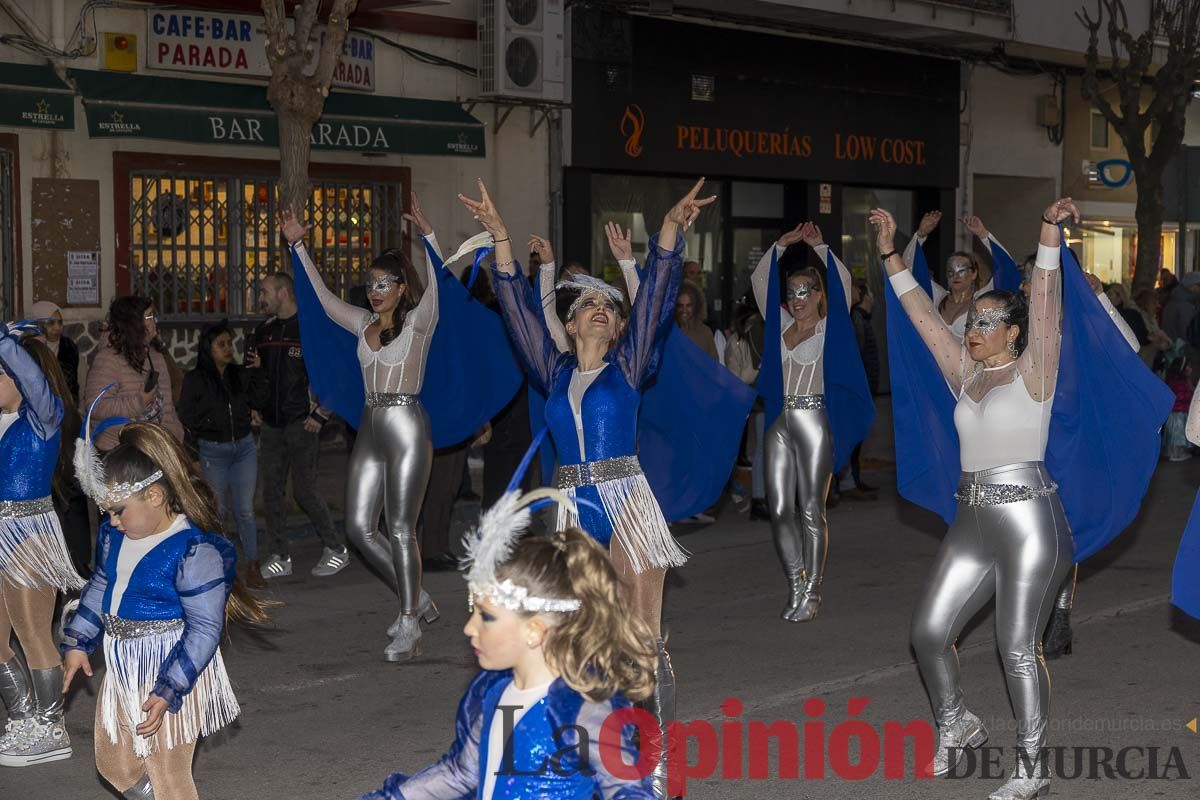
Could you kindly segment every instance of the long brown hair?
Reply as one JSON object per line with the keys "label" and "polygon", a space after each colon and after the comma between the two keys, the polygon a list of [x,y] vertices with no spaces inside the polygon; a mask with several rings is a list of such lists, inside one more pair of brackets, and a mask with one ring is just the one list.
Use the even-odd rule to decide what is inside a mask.
{"label": "long brown hair", "polygon": [[[509,579],[528,590],[531,595],[549,599],[579,599],[582,608],[570,613],[538,612],[553,624],[543,646],[546,663],[561,675],[566,685],[594,701],[603,701],[619,691],[632,701],[647,698],[654,688],[657,653],[653,634],[640,619],[629,613],[622,599],[620,581],[606,553],[589,535],[574,527],[547,537],[528,536],[517,543],[512,558],[496,570],[497,580]],[[530,612],[517,612],[527,619],[537,615]]]}
{"label": "long brown hair", "polygon": [[[193,525],[204,531],[224,536],[215,495],[203,477],[193,469],[191,459],[183,446],[165,429],[155,423],[133,422],[120,429],[118,445],[106,455],[104,460],[105,478],[108,483],[137,483],[159,469],[164,475],[157,483],[166,492],[169,508],[175,513],[185,515]],[[244,586],[239,578],[235,578],[226,607],[226,620],[249,625],[261,625],[270,622],[266,603],[255,596]]]}
{"label": "long brown hair", "polygon": [[107,320],[109,344],[139,373],[144,370],[152,342],[148,341],[145,326],[145,312],[154,306],[150,299],[134,295],[116,297],[110,304]]}
{"label": "long brown hair", "polygon": [[827,296],[824,277],[819,269],[810,266],[797,269],[789,273],[787,277],[787,281],[789,285],[793,277],[806,277],[813,281],[816,289],[820,291],[821,295],[818,304],[818,313],[821,318],[826,318],[828,309]]}
{"label": "long brown hair", "polygon": [[75,440],[82,426],[82,421],[76,405],[76,400],[69,386],[56,356],[44,343],[33,337],[24,337],[21,342],[22,347],[32,356],[45,376],[53,394],[61,400],[64,410],[63,418],[60,424],[60,445],[52,484],[53,490],[61,502],[65,503],[69,493],[69,484],[74,473],[73,460]]}
{"label": "long brown hair", "polygon": [[380,253],[371,263],[368,273],[373,270],[380,271],[390,275],[398,280],[399,284],[407,287],[393,312],[391,325],[380,333],[381,346],[386,346],[398,336],[403,326],[407,313],[415,307],[423,295],[423,290],[415,269],[410,259],[400,249],[392,248]]}

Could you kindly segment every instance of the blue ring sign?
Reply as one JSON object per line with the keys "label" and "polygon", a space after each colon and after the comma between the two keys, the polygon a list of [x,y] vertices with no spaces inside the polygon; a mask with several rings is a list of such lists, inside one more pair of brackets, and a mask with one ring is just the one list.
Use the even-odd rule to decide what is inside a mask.
{"label": "blue ring sign", "polygon": [[[1133,176],[1132,165],[1128,160],[1120,159],[1107,159],[1096,163],[1098,178],[1105,187],[1114,189],[1122,187],[1129,183]],[[1118,169],[1123,170],[1119,178],[1111,178],[1108,173],[1110,169]]]}

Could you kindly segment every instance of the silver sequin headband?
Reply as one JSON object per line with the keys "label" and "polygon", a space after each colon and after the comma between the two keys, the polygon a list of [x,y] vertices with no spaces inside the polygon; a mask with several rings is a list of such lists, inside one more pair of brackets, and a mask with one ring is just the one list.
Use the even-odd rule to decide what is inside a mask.
{"label": "silver sequin headband", "polygon": [[98,507],[102,510],[106,510],[142,491],[163,478],[162,470],[157,470],[146,478],[133,483],[121,483],[109,485],[103,498],[103,502],[97,502]]}
{"label": "silver sequin headband", "polygon": [[568,310],[567,319],[572,319],[586,296],[593,293],[600,293],[610,298],[619,307],[624,301],[624,295],[620,290],[604,281],[589,275],[573,275],[565,280],[559,281],[556,285],[556,290],[567,289],[579,291],[580,295],[571,305]]}

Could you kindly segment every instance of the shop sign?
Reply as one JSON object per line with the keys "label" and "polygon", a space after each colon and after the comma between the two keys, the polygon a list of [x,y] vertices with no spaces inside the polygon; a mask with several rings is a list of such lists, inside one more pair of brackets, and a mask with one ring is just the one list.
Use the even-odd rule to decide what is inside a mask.
{"label": "shop sign", "polygon": [[7,101],[0,105],[0,126],[10,126],[65,130],[74,129],[74,95],[65,93],[11,90],[5,89]]}
{"label": "shop sign", "polygon": [[[264,17],[184,10],[147,10],[147,33],[146,64],[148,68],[212,73],[235,77],[264,78],[271,76],[267,55]],[[349,31],[343,45],[341,59],[334,72],[333,85],[369,91],[375,90],[374,40],[369,36]],[[325,30],[324,26],[318,30],[313,47],[313,59],[308,69],[314,72]],[[290,30],[293,24],[289,17],[288,24]]]}

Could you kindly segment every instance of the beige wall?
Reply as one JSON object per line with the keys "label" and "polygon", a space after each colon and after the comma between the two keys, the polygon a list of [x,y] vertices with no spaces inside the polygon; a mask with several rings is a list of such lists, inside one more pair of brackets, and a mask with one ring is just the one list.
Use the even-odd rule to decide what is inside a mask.
{"label": "beige wall", "polygon": [[[1083,174],[1081,165],[1084,160],[1095,162],[1110,158],[1126,158],[1125,148],[1115,130],[1109,129],[1109,147],[1104,149],[1091,147],[1090,131],[1092,104],[1082,98],[1080,79],[1069,78],[1066,89],[1067,98],[1063,150],[1063,194],[1083,202],[1116,203],[1134,203],[1136,199],[1135,180],[1120,189],[1112,189],[1102,186],[1089,186],[1087,178]],[[1116,102],[1115,91],[1110,90],[1107,95],[1111,102]]]}
{"label": "beige wall", "polygon": [[[549,140],[545,123],[530,137],[528,112],[515,110],[497,135],[492,132],[492,106],[480,105],[472,113],[486,125],[486,158],[414,157],[392,155],[368,159],[358,154],[314,152],[313,161],[371,166],[410,167],[413,184],[445,250],[452,252],[462,241],[480,230],[455,197],[458,192],[475,193],[475,178],[484,179],[516,238],[531,232],[549,233]],[[67,310],[69,320],[98,319],[114,293],[115,237],[128,234],[114,229],[112,157],[115,151],[145,152],[238,159],[275,159],[278,154],[274,148],[232,147],[134,139],[89,139],[83,106],[76,100],[76,130],[54,134],[29,129],[0,127],[0,131],[19,134],[22,229],[20,256],[24,267],[23,306],[32,304],[31,189],[33,178],[53,177],[52,154],[56,145],[63,168],[59,177],[99,180],[102,229],[101,280],[101,308]],[[392,47],[376,45],[376,94],[447,100],[477,96],[477,80],[456,70],[420,64]],[[476,64],[476,42],[388,32],[388,38],[467,64]],[[138,9],[96,9],[97,30],[137,34],[140,48],[145,46],[145,14]],[[37,63],[38,59],[7,46],[0,46],[0,60]],[[148,73],[142,68],[141,74],[156,74],[185,79],[214,80],[218,76],[173,71]],[[95,57],[73,61],[69,66],[82,69],[97,68]],[[7,16],[0,15],[0,33],[15,33],[15,26]],[[67,2],[67,19],[73,24],[81,3]],[[27,8],[43,8],[41,0],[23,0]]]}

